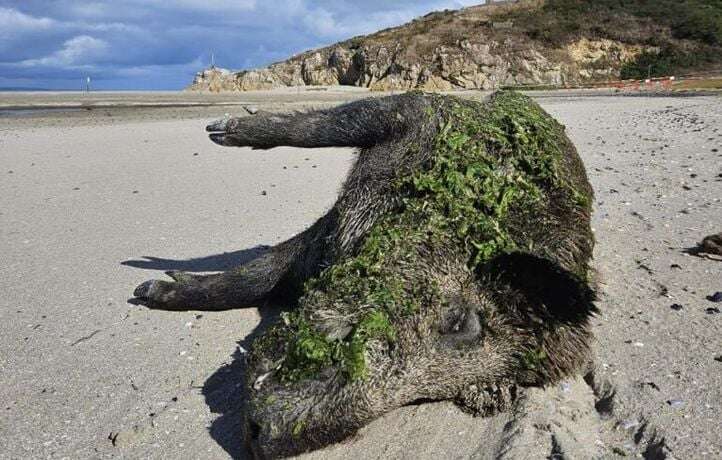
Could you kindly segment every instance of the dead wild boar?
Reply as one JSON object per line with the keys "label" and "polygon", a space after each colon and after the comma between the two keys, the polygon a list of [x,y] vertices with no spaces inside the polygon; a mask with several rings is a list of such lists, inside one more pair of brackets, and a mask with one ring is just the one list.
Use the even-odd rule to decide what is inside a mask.
{"label": "dead wild boar", "polygon": [[220,309],[256,305],[269,295],[280,295],[297,306],[257,339],[248,355],[246,436],[258,457],[282,457],[313,449],[344,439],[375,418],[395,408],[418,401],[451,400],[473,414],[491,414],[510,406],[525,386],[549,384],[589,364],[589,317],[594,313],[589,264],[594,242],[590,226],[592,191],[579,156],[561,126],[528,97],[512,92],[498,92],[481,102],[411,91],[403,95],[367,99],[331,109],[286,115],[264,113],[219,121],[207,127],[216,144],[267,149],[278,146],[314,147],[347,146],[361,149],[334,207],[306,231],[270,249],[265,255],[231,271],[204,276],[169,271],[174,281],[149,280],[136,288],[135,295],[151,307],[170,309]]}

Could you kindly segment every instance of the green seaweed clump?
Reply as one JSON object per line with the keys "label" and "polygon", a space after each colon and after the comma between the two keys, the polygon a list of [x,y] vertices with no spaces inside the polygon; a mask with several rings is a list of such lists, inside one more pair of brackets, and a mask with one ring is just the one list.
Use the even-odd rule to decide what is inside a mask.
{"label": "green seaweed clump", "polygon": [[532,350],[528,351],[521,356],[524,367],[529,370],[536,370],[541,368],[544,361],[547,357],[546,352],[542,349],[537,350]]}
{"label": "green seaweed clump", "polygon": [[341,369],[350,380],[355,380],[364,377],[366,368],[364,355],[366,342],[371,339],[382,338],[391,341],[395,340],[395,331],[385,313],[379,310],[373,310],[356,325],[348,340],[334,340],[317,331],[299,314],[288,315],[289,324],[292,329],[291,338],[282,370],[282,379],[289,381],[299,380],[317,375],[324,367],[335,364]]}

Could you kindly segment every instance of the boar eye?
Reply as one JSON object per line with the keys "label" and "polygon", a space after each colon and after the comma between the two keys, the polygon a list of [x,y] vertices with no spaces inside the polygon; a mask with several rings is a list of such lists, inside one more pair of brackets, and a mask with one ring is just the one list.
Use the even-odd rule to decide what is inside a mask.
{"label": "boar eye", "polygon": [[446,309],[444,307],[438,327],[439,333],[446,334],[456,332],[459,330],[465,316],[465,310],[462,305],[452,300]]}
{"label": "boar eye", "polygon": [[440,330],[442,343],[453,348],[457,348],[477,342],[482,335],[482,329],[480,317],[480,309],[472,305],[456,305],[445,311]]}

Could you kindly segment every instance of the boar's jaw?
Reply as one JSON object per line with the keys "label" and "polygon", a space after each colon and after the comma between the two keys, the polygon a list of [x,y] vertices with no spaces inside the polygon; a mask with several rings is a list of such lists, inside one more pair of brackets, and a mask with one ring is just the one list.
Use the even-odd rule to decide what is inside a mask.
{"label": "boar's jaw", "polygon": [[522,345],[510,330],[508,334],[500,333],[479,343],[462,347],[450,347],[441,340],[426,345],[400,363],[392,363],[371,369],[369,376],[360,381],[347,383],[338,375],[323,380],[309,379],[297,382],[287,387],[272,384],[252,393],[250,407],[246,414],[246,434],[251,450],[257,458],[274,458],[290,456],[343,440],[371,421],[394,409],[420,401],[449,400],[459,399],[469,387],[485,387],[501,381],[515,368]]}
{"label": "boar's jaw", "polygon": [[256,458],[273,458],[286,457],[339,441],[350,435],[378,414],[369,407],[368,400],[363,397],[368,382],[360,382],[345,384],[345,378],[339,373],[328,375],[323,373],[316,378],[311,378],[290,383],[280,383],[272,376],[259,388],[251,391],[248,406],[244,414],[245,418],[246,439],[252,452]]}

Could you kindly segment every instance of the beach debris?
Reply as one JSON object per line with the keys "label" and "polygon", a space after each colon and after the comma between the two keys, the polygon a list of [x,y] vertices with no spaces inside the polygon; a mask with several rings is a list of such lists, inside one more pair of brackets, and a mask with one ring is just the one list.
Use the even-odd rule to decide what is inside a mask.
{"label": "beach debris", "polygon": [[671,305],[670,308],[676,311],[679,311],[683,309],[683,306],[681,304],[675,303]]}
{"label": "beach debris", "polygon": [[658,290],[657,294],[661,297],[670,297],[668,288],[663,284],[657,281],[658,280],[653,280],[653,281],[657,286]]}
{"label": "beach debris", "polygon": [[266,196],[267,195],[267,191],[266,190],[262,190],[261,193],[262,196]]}
{"label": "beach debris", "polygon": [[680,407],[684,405],[684,401],[683,401],[679,399],[671,399],[667,401],[667,404],[671,407],[675,408]]}
{"label": "beach debris", "polygon": [[254,381],[253,385],[253,389],[258,390],[260,389],[263,383],[274,371],[273,370],[261,375]]}
{"label": "beach debris", "polygon": [[706,313],[710,315],[715,314],[719,314],[720,312],[719,308],[715,307],[709,307],[707,308],[706,309]]}
{"label": "beach debris", "polygon": [[624,430],[629,430],[627,429],[633,428],[639,425],[639,421],[635,419],[629,419],[621,422],[620,425]]}
{"label": "beach debris", "polygon": [[719,303],[717,302],[722,302],[722,292],[718,291],[711,295],[706,296],[706,299],[709,301]]}
{"label": "beach debris", "polygon": [[244,106],[244,108],[248,113],[252,115],[256,114],[259,110],[257,106],[251,105],[247,106]]}
{"label": "beach debris", "polygon": [[654,271],[648,266],[640,260],[635,260],[635,261],[637,264],[637,268],[645,271],[651,275],[652,274],[654,274]]}
{"label": "beach debris", "polygon": [[198,152],[194,152],[193,155],[193,156],[197,156],[200,154]]}
{"label": "beach debris", "polygon": [[702,253],[718,255],[722,255],[722,232],[710,235],[706,237],[700,242],[696,248],[693,249],[695,254]]}
{"label": "beach debris", "polygon": [[660,389],[658,385],[654,382],[652,381],[648,381],[646,382],[642,382],[641,386],[644,387],[644,386],[648,386],[657,391],[660,391]]}
{"label": "beach debris", "polygon": [[89,340],[101,331],[102,330],[98,329],[89,334],[78,339],[70,345],[72,347],[82,342]]}
{"label": "beach debris", "polygon": [[111,432],[108,437],[114,447],[123,447],[128,446],[132,444],[143,436],[147,428],[143,426],[138,425],[134,425],[131,429],[115,432]]}
{"label": "beach debris", "polygon": [[714,357],[714,360],[720,362],[722,362],[722,355],[718,355]]}

